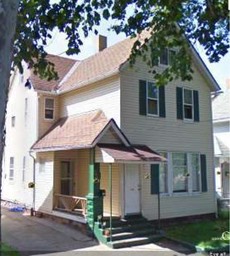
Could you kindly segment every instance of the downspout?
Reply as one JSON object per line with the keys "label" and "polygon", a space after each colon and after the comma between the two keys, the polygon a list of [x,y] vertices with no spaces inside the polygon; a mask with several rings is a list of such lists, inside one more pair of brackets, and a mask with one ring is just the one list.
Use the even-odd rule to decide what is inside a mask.
{"label": "downspout", "polygon": [[33,156],[31,151],[29,151],[29,154],[32,159],[33,159],[33,185],[34,183],[33,190],[33,202],[31,210],[31,216],[34,216],[35,210],[35,200],[36,196],[35,189],[35,180],[36,182],[35,170],[36,158]]}

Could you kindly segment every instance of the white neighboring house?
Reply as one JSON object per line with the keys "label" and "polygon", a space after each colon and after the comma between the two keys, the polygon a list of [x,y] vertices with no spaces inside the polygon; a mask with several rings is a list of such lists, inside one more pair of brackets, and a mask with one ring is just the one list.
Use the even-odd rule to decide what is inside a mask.
{"label": "white neighboring house", "polygon": [[[65,58],[49,55],[48,59],[55,64],[60,78],[57,81],[45,82],[34,75],[31,70],[28,69],[26,64],[23,64],[24,68],[24,73],[20,74],[18,70],[13,73],[10,82],[9,98],[7,106],[6,121],[6,137],[3,161],[2,190],[2,198],[7,201],[13,201],[24,204],[28,208],[33,207],[34,196],[33,189],[28,187],[29,183],[34,182],[34,159],[31,153],[31,147],[43,132],[43,129],[48,129],[56,119],[52,120],[39,120],[39,113],[42,111],[39,106],[42,99],[41,95],[48,94],[55,88],[76,61]],[[41,122],[45,128],[40,128]]]}
{"label": "white neighboring house", "polygon": [[216,96],[214,96],[212,101],[213,119],[214,144],[215,154],[215,164],[216,186],[216,190],[219,196],[225,198],[230,198],[230,79],[228,79],[226,89],[221,93]]}

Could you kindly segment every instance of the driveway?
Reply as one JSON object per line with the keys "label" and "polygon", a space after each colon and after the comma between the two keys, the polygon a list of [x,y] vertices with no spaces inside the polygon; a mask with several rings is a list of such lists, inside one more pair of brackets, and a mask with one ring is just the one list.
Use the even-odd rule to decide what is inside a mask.
{"label": "driveway", "polygon": [[151,244],[116,250],[111,249],[104,245],[99,243],[95,240],[83,234],[75,228],[43,218],[32,217],[28,214],[23,214],[19,212],[10,212],[8,209],[2,208],[2,240],[16,249],[20,252],[22,256],[34,255],[71,256],[79,255],[84,256],[84,255],[89,256],[105,254],[110,256],[129,255],[132,250],[132,256],[139,256],[140,252],[146,256],[155,255],[163,256],[192,255],[188,253],[178,253],[181,252],[180,248],[172,248],[173,250],[166,248],[162,245]]}

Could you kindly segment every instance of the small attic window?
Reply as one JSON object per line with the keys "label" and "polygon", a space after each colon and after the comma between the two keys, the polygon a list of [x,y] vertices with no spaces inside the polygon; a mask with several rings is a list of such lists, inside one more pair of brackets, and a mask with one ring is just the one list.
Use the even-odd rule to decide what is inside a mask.
{"label": "small attic window", "polygon": [[54,99],[52,98],[45,98],[45,119],[49,120],[53,120],[54,118]]}

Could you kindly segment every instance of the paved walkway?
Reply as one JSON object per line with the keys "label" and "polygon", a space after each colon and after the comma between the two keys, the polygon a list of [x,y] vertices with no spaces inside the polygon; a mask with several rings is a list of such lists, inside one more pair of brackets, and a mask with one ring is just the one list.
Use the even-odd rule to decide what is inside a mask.
{"label": "paved walkway", "polygon": [[84,256],[84,255],[89,256],[105,254],[111,256],[115,255],[118,256],[129,255],[132,250],[132,256],[139,256],[141,251],[144,256],[156,255],[165,256],[185,255],[157,245],[155,244],[150,244],[117,250],[113,250],[102,244],[100,244],[95,240],[83,234],[79,231],[72,227],[43,218],[32,217],[28,214],[24,214],[17,212],[11,212],[7,209],[2,208],[2,234],[3,242],[5,242],[12,246],[20,252],[22,256],[34,255],[71,256],[79,255]]}

